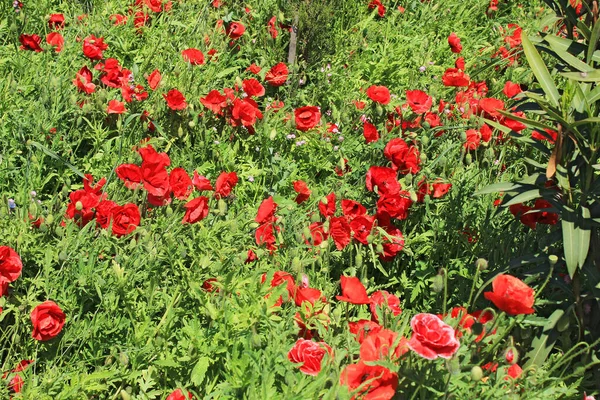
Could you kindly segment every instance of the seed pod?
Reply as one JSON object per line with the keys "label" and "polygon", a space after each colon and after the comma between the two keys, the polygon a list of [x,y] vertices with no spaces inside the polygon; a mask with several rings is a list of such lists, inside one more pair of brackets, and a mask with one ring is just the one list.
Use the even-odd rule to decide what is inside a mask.
{"label": "seed pod", "polygon": [[468,154],[466,154],[465,158],[465,162],[468,166],[469,165],[472,163],[472,156],[469,152]]}
{"label": "seed pod", "polygon": [[483,376],[483,372],[482,368],[478,366],[474,366],[471,370],[471,379],[476,382],[481,380]]}
{"label": "seed pod", "polygon": [[558,257],[555,255],[550,255],[548,258],[550,265],[555,265],[558,261]]}

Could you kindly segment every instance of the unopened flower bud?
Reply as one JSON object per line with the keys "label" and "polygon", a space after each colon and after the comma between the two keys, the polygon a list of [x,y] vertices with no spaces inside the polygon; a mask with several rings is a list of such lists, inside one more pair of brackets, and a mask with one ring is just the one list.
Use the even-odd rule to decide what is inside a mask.
{"label": "unopened flower bud", "polygon": [[83,205],[81,201],[77,201],[75,205],[75,207],[77,211],[81,211],[83,209]]}
{"label": "unopened flower bud", "polygon": [[481,380],[483,376],[483,372],[482,368],[478,366],[474,366],[471,370],[471,378],[473,381],[477,381]]}
{"label": "unopened flower bud", "polygon": [[481,271],[483,271],[487,269],[488,267],[488,262],[486,259],[482,258],[478,258],[475,264],[477,269]]}
{"label": "unopened flower bud", "polygon": [[510,347],[505,351],[504,356],[506,361],[511,365],[517,363],[519,358],[518,352],[514,347]]}
{"label": "unopened flower bud", "polygon": [[437,293],[440,293],[444,288],[444,282],[443,277],[440,273],[433,278],[432,286],[431,286],[433,291]]}

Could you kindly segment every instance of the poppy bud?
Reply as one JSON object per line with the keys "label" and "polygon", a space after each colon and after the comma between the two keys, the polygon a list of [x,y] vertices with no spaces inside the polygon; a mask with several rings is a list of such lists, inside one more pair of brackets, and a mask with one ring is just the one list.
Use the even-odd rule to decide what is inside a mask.
{"label": "poppy bud", "polygon": [[120,393],[122,400],[130,400],[131,398],[131,397],[123,388],[120,392]]}
{"label": "poppy bud", "polygon": [[488,262],[484,258],[480,258],[478,259],[477,259],[475,264],[477,269],[481,271],[487,270],[488,266]]}
{"label": "poppy bud", "polygon": [[63,236],[64,232],[64,229],[59,225],[55,228],[54,232],[56,236]]}
{"label": "poppy bud", "polygon": [[75,205],[75,207],[77,211],[81,211],[83,209],[83,205],[81,201],[77,201]]}
{"label": "poppy bud", "polygon": [[384,251],[383,245],[380,243],[378,244],[377,244],[376,248],[376,252],[379,253],[383,253]]}
{"label": "poppy bud", "polygon": [[427,161],[427,155],[425,153],[421,153],[420,156],[420,160],[423,164],[424,163]]}
{"label": "poppy bud", "polygon": [[35,202],[31,202],[29,205],[28,209],[30,215],[31,214],[33,216],[37,214],[37,209],[36,204]]}
{"label": "poppy bud", "polygon": [[278,243],[283,244],[284,242],[283,237],[280,231],[278,233],[277,231],[277,235],[276,233]]}
{"label": "poppy bud", "polygon": [[80,127],[83,125],[83,119],[80,115],[76,120],[76,124],[79,128]]}
{"label": "poppy bud", "polygon": [[259,224],[256,222],[252,222],[248,225],[251,229],[255,229],[259,227]]}
{"label": "poppy bud", "polygon": [[173,209],[169,206],[167,206],[166,209],[166,215],[168,216],[172,216],[173,214]]}
{"label": "poppy bud", "polygon": [[183,126],[179,125],[178,129],[177,133],[178,131],[178,135],[180,138],[183,137],[184,132],[182,127]]}
{"label": "poppy bud", "polygon": [[227,212],[227,204],[223,199],[219,199],[218,204],[218,208],[220,216],[221,215],[225,215]]}
{"label": "poppy bud", "polygon": [[129,363],[129,358],[127,354],[125,352],[121,352],[119,355],[119,361],[120,361],[122,365],[127,366]]}
{"label": "poppy bud", "polygon": [[461,373],[460,363],[457,357],[454,357],[452,358],[446,362],[447,368],[450,373],[450,374],[455,376]]}
{"label": "poppy bud", "polygon": [[274,127],[274,129],[272,129],[269,136],[271,140],[275,140],[275,139],[277,135],[277,131]]}
{"label": "poppy bud", "polygon": [[438,164],[442,167],[444,167],[446,165],[447,161],[446,157],[444,156],[440,156],[438,159]]}
{"label": "poppy bud", "polygon": [[504,354],[505,359],[510,365],[517,363],[519,358],[518,351],[512,346],[508,348],[507,349]]}
{"label": "poppy bud", "polygon": [[440,293],[444,288],[444,283],[443,278],[441,274],[437,274],[433,279],[432,284],[432,290],[437,293]]}
{"label": "poppy bud", "polygon": [[430,142],[430,140],[428,136],[423,136],[421,139],[421,143],[425,146],[427,146]]}
{"label": "poppy bud", "polygon": [[310,218],[311,223],[320,222],[321,219],[319,214],[317,213],[313,213],[311,216],[311,220]]}
{"label": "poppy bud", "polygon": [[467,138],[467,136],[466,131],[462,131],[460,135],[460,139],[462,142],[466,142]]}
{"label": "poppy bud", "polygon": [[356,254],[355,261],[355,267],[358,268],[362,268],[363,263],[363,259],[361,251]]}
{"label": "poppy bud", "polygon": [[375,239],[374,235],[370,234],[367,237],[367,241],[369,244],[373,243],[374,239]]}
{"label": "poppy bud", "polygon": [[109,355],[105,360],[104,365],[107,366],[112,365],[114,362],[114,357],[111,355]]}
{"label": "poppy bud", "polygon": [[325,233],[329,233],[329,220],[328,220],[323,224],[322,229],[323,227],[323,232]]}
{"label": "poppy bud", "polygon": [[292,270],[295,271],[301,271],[302,265],[302,264],[299,258],[298,257],[294,257],[292,261]]}
{"label": "poppy bud", "polygon": [[305,227],[302,232],[305,239],[307,239],[311,238],[311,232],[309,228],[307,227]]}
{"label": "poppy bud", "polygon": [[414,191],[410,191],[410,198],[412,202],[416,203],[418,201],[418,197],[416,193]]}
{"label": "poppy bud", "polygon": [[481,380],[483,376],[483,372],[482,368],[478,366],[474,366],[471,370],[471,378],[473,381],[477,381]]}
{"label": "poppy bud", "polygon": [[470,153],[466,155],[465,160],[466,164],[469,165],[472,163],[472,157]]}
{"label": "poppy bud", "polygon": [[378,116],[381,116],[383,113],[383,107],[379,104],[377,104],[375,109]]}
{"label": "poppy bud", "polygon": [[328,203],[328,199],[325,197],[324,196],[321,200],[321,202],[325,205],[329,204]]}
{"label": "poppy bud", "polygon": [[188,126],[193,129],[196,125],[196,122],[195,122],[192,120],[188,122]]}
{"label": "poppy bud", "polygon": [[48,227],[46,223],[42,223],[39,228],[40,231],[44,233],[48,231]]}
{"label": "poppy bud", "polygon": [[430,122],[425,121],[423,122],[421,123],[423,124],[421,124],[423,128],[428,129],[432,126],[428,123]]}
{"label": "poppy bud", "polygon": [[46,224],[50,225],[54,222],[54,218],[52,214],[48,214],[50,215],[47,215],[46,220],[45,219]]}

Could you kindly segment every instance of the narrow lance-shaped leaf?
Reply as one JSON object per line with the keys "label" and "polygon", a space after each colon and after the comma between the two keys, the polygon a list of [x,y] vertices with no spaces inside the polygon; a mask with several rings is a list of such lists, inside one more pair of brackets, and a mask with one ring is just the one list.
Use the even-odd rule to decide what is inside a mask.
{"label": "narrow lance-shaped leaf", "polygon": [[526,35],[522,35],[522,41],[524,52],[533,72],[541,87],[544,91],[551,104],[555,107],[559,107],[559,100],[560,96],[552,78],[542,58],[531,42]]}

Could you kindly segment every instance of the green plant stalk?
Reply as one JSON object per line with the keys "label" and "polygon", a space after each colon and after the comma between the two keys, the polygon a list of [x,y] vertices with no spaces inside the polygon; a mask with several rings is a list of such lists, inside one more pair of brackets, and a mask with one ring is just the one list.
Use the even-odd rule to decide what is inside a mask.
{"label": "green plant stalk", "polygon": [[470,311],[472,309],[474,305],[472,304],[473,296],[475,291],[475,287],[478,281],[480,273],[480,268],[477,267],[477,269],[474,277],[469,296],[469,299],[467,303]]}

